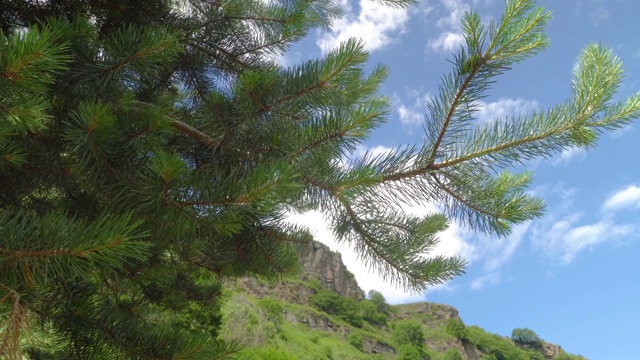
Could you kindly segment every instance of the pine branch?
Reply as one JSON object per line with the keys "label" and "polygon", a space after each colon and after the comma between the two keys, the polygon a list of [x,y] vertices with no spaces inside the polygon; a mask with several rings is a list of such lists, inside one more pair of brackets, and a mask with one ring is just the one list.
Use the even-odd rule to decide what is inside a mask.
{"label": "pine branch", "polygon": [[[471,70],[460,87],[458,89],[449,107],[449,109],[444,120],[440,131],[434,143],[429,157],[430,161],[430,166],[434,166],[439,148],[447,132],[452,119],[455,112],[458,107],[463,96],[466,95],[466,92],[472,81],[487,60],[483,56]],[[430,167],[428,165],[425,170]]]}
{"label": "pine branch", "polygon": [[0,354],[4,359],[13,360],[18,360],[23,359],[21,344],[21,340],[29,330],[27,311],[26,307],[21,302],[21,297],[18,292],[0,283],[0,293],[5,291],[5,295],[0,298],[0,310],[4,307],[4,302],[9,302],[9,312],[5,313],[0,313]]}
{"label": "pine branch", "polygon": [[470,209],[476,212],[490,217],[497,218],[503,218],[502,214],[497,213],[489,211],[478,206],[469,201],[462,195],[457,193],[452,189],[446,185],[440,180],[436,174],[432,174],[430,175],[443,191],[454,199]]}
{"label": "pine branch", "polygon": [[270,17],[248,16],[231,16],[225,15],[222,19],[229,20],[251,21],[264,22],[266,22],[284,24],[288,23],[287,19],[274,18]]}
{"label": "pine branch", "polygon": [[139,111],[140,107],[148,108],[154,111],[154,115],[161,117],[169,122],[170,126],[181,133],[195,140],[201,144],[212,150],[215,150],[221,142],[221,140],[216,140],[203,132],[188,124],[160,111],[152,104],[138,100],[128,100],[119,103],[119,105],[128,110]]}

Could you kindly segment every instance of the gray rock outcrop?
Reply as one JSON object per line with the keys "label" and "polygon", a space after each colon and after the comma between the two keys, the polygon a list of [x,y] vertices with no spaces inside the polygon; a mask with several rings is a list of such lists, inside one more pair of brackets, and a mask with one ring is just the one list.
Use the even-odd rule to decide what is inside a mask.
{"label": "gray rock outcrop", "polygon": [[308,280],[315,279],[319,280],[322,286],[339,294],[345,297],[350,297],[356,300],[360,300],[364,298],[364,292],[358,285],[354,276],[346,267],[342,261],[341,254],[330,250],[327,246],[321,243],[313,241],[308,244],[306,250],[300,257],[300,264],[302,267],[302,280]]}

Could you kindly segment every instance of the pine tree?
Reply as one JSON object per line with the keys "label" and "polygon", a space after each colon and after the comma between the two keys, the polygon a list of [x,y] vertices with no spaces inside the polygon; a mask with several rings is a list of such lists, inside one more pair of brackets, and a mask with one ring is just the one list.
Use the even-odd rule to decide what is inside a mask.
{"label": "pine tree", "polygon": [[[247,274],[276,279],[296,272],[296,253],[312,238],[308,231],[285,221],[291,212],[320,209],[331,222],[336,238],[356,250],[373,271],[407,289],[419,291],[463,273],[463,258],[424,257],[437,243],[437,236],[452,218],[475,230],[499,236],[508,234],[512,225],[538,217],[543,211],[542,201],[524,192],[533,175],[511,173],[512,166],[537,157],[549,157],[569,147],[593,147],[599,133],[623,126],[640,114],[640,94],[619,102],[612,100],[622,79],[621,62],[601,45],[589,45],[580,56],[574,74],[571,98],[551,108],[482,125],[474,121],[478,101],[485,96],[498,75],[548,46],[544,30],[549,14],[529,0],[507,0],[503,18],[485,25],[474,11],[462,19],[466,45],[453,56],[453,68],[429,102],[424,145],[400,147],[385,155],[354,157],[354,150],[389,114],[389,101],[377,92],[388,71],[383,65],[365,74],[367,55],[360,40],[349,40],[323,58],[287,68],[276,65],[273,58],[315,28],[328,26],[339,13],[331,0],[181,0],[100,1],[78,0],[0,0],[0,345],[1,358],[21,358],[23,352],[33,358],[114,359],[224,358],[238,348],[216,340],[223,279]],[[406,203],[439,204],[444,212],[417,219],[390,205]],[[408,6],[411,0],[385,0],[391,6]]]}

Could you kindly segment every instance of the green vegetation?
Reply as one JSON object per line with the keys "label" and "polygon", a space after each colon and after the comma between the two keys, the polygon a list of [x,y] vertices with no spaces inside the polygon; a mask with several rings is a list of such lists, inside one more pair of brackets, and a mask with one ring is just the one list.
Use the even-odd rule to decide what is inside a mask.
{"label": "green vegetation", "polygon": [[444,353],[443,360],[463,360],[461,353],[457,349],[453,348],[448,348]]}
{"label": "green vegetation", "polygon": [[294,355],[286,352],[285,350],[274,347],[268,346],[270,347],[248,349],[240,353],[236,360],[298,360],[298,358]]}
{"label": "green vegetation", "polygon": [[373,289],[368,292],[367,297],[376,307],[378,312],[382,314],[389,315],[389,309],[390,307],[382,293],[381,293]]}
{"label": "green vegetation", "polygon": [[389,316],[385,313],[379,312],[379,308],[373,301],[365,299],[358,303],[359,312],[364,320],[372,324],[382,326],[386,324]]}
{"label": "green vegetation", "polygon": [[348,335],[348,343],[352,346],[359,350],[363,350],[363,340],[362,336],[358,333],[357,332],[353,332]]}
{"label": "green vegetation", "polygon": [[282,304],[277,300],[270,297],[266,297],[258,300],[257,304],[259,308],[266,312],[267,316],[266,315],[267,319],[278,323],[282,320],[282,316],[283,308]]}
{"label": "green vegetation", "polygon": [[[223,309],[223,326],[220,332],[225,341],[233,341],[245,346],[240,359],[259,359],[263,356],[280,356],[287,360],[287,355],[302,360],[361,359],[396,360],[400,359],[461,360],[462,356],[459,349],[470,348],[480,352],[484,360],[544,360],[542,348],[524,348],[507,337],[488,333],[476,326],[466,327],[459,319],[445,317],[452,312],[446,305],[431,304],[427,307],[414,304],[387,306],[389,316],[388,325],[382,326],[363,321],[362,326],[357,327],[347,321],[339,314],[320,310],[310,303],[286,303],[275,298],[283,289],[281,285],[259,300],[239,289],[237,293],[230,294],[230,299]],[[301,286],[320,294],[321,282],[290,282],[291,290],[299,291]],[[562,352],[552,360],[585,360],[579,356],[567,354]],[[370,299],[359,301],[348,299],[359,307],[361,303],[369,303]],[[341,296],[334,293],[330,298],[333,303]],[[464,334],[462,340],[451,334]],[[293,321],[287,321],[283,316],[284,312]],[[265,294],[263,288],[261,296]]]}
{"label": "green vegetation", "polygon": [[[0,358],[120,359],[230,358],[239,349],[230,339],[248,346],[276,346],[263,351],[273,357],[304,354],[327,357],[326,348],[344,340],[330,335],[310,341],[301,328],[279,321],[277,305],[236,295],[222,311],[222,280],[247,275],[276,280],[296,274],[298,246],[312,240],[309,230],[286,222],[289,211],[319,210],[329,217],[336,241],[353,245],[362,261],[400,287],[418,292],[464,273],[465,260],[457,257],[425,256],[438,244],[438,236],[452,218],[473,230],[496,236],[508,235],[513,225],[541,216],[544,203],[527,192],[532,173],[513,174],[513,166],[534,158],[550,157],[568,148],[594,146],[600,133],[624,126],[640,115],[640,95],[614,101],[622,78],[621,62],[601,45],[588,45],[576,63],[570,98],[550,108],[479,126],[474,120],[479,102],[499,75],[542,50],[549,44],[543,29],[551,15],[528,0],[508,0],[502,18],[488,23],[472,10],[461,19],[466,42],[451,59],[454,67],[429,101],[424,144],[394,147],[387,155],[357,154],[355,150],[390,113],[390,101],[378,92],[389,70],[383,66],[370,67],[362,42],[352,38],[323,57],[285,68],[272,59],[317,28],[328,27],[340,14],[332,0],[251,1],[149,0],[66,0],[46,1],[18,0],[2,2],[0,29]],[[384,326],[386,311],[378,296],[371,296],[376,309],[318,291],[308,313],[323,311],[340,326],[362,327],[363,348]],[[470,330],[468,339],[498,358],[526,352]],[[445,213],[416,217],[388,205],[409,202],[416,204],[441,204]],[[333,347],[334,358],[362,359],[360,351],[345,350]],[[379,0],[393,6],[409,6],[413,0]]]}
{"label": "green vegetation", "polygon": [[534,350],[523,349],[517,346],[511,341],[508,340],[501,336],[488,333],[476,326],[472,326],[468,328],[469,342],[474,345],[485,354],[483,358],[494,360],[544,360],[544,355],[538,351]]}
{"label": "green vegetation", "polygon": [[451,335],[463,342],[468,340],[468,336],[469,337],[467,328],[461,320],[455,319],[447,319],[446,328],[446,332]]}
{"label": "green vegetation", "polygon": [[397,322],[392,325],[393,331],[393,339],[397,344],[402,345],[411,345],[419,348],[424,345],[424,334],[421,325],[417,322],[413,320],[402,320]]}
{"label": "green vegetation", "polygon": [[430,356],[425,353],[421,348],[410,344],[403,344],[398,349],[398,354],[395,360],[431,360]]}
{"label": "green vegetation", "polygon": [[360,313],[358,305],[354,299],[342,297],[331,291],[325,289],[321,289],[315,294],[310,299],[311,304],[320,310],[333,315],[337,315],[338,317],[354,326],[359,327],[363,327],[363,319]]}
{"label": "green vegetation", "polygon": [[524,348],[541,349],[543,345],[543,341],[535,332],[529,329],[525,328],[517,328],[512,331],[511,339],[518,345]]}

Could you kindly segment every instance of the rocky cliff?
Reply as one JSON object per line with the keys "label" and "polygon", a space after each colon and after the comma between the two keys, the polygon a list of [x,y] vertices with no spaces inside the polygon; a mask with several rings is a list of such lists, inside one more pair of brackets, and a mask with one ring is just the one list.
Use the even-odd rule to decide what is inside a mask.
{"label": "rocky cliff", "polygon": [[[348,270],[342,261],[341,254],[330,250],[326,245],[314,241],[309,243],[300,256],[299,261],[301,267],[300,280],[305,282],[316,281],[323,287],[339,294],[344,297],[349,297],[355,300],[362,300],[365,296],[364,292],[358,285],[354,275]],[[251,278],[242,278],[237,282],[250,293],[258,297],[271,296],[287,302],[302,304],[308,303],[308,297],[312,294],[312,290],[295,282],[289,281],[273,284],[261,282]]]}
{"label": "rocky cliff", "polygon": [[348,270],[342,261],[341,254],[330,250],[326,245],[315,241],[308,244],[306,250],[300,258],[300,263],[303,270],[301,277],[304,280],[308,280],[315,279],[319,280],[322,286],[339,294],[345,297],[350,297],[356,300],[360,300],[364,298],[364,292],[358,285],[354,275]]}

